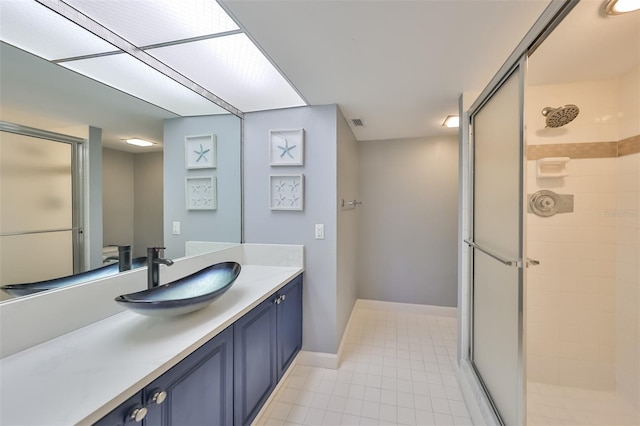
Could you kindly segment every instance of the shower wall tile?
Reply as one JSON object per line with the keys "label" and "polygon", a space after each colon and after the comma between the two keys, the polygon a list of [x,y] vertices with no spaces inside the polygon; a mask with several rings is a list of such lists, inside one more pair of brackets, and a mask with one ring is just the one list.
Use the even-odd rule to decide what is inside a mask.
{"label": "shower wall tile", "polygon": [[618,388],[626,398],[636,409],[640,409],[640,223],[640,152],[619,158],[620,164],[618,186],[618,202],[617,209],[611,212],[617,223],[617,236],[618,254],[616,264],[616,328],[615,332],[616,380]]}
{"label": "shower wall tile", "polygon": [[527,334],[528,380],[560,385],[593,388],[611,388],[615,383],[615,341],[610,337],[615,335],[617,253],[618,249],[616,228],[618,219],[605,215],[606,210],[617,207],[619,178],[616,165],[617,158],[570,159],[567,168],[569,175],[563,178],[537,179],[531,170],[535,170],[535,161],[528,160],[528,194],[544,188],[558,193],[574,195],[574,212],[545,218],[527,213],[527,256],[542,262],[538,265],[527,270]]}
{"label": "shower wall tile", "polygon": [[637,95],[640,93],[640,66],[630,71],[620,79],[618,86],[618,138],[619,140],[640,134],[640,120],[637,118],[640,117],[640,96]]}

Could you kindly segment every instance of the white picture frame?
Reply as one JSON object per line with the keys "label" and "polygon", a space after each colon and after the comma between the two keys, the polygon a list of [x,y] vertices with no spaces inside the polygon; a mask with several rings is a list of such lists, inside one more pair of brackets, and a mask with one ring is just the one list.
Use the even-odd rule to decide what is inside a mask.
{"label": "white picture frame", "polygon": [[269,179],[270,193],[270,210],[285,210],[302,211],[304,208],[304,174],[288,174],[286,175],[270,175]]}
{"label": "white picture frame", "polygon": [[304,165],[304,129],[294,129],[290,130],[271,130],[269,138],[269,160],[271,166],[300,166]]}
{"label": "white picture frame", "polygon": [[216,189],[217,179],[213,176],[208,176],[204,177],[185,177],[185,192],[186,210],[217,210],[217,187]]}
{"label": "white picture frame", "polygon": [[208,134],[206,135],[197,135],[185,136],[185,165],[186,169],[195,169],[216,168],[217,164],[217,139],[215,134]]}

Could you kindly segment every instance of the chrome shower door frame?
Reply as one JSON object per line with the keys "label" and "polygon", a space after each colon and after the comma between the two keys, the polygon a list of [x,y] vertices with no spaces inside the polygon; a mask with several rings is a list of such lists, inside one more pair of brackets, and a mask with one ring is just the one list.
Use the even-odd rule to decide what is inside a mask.
{"label": "chrome shower door frame", "polygon": [[[525,244],[524,238],[526,203],[524,183],[526,174],[524,128],[524,90],[526,78],[527,55],[523,54],[515,65],[505,73],[502,79],[498,81],[490,92],[469,110],[469,204],[471,217],[469,239],[464,241],[470,248],[469,267],[470,292],[471,302],[469,306],[469,351],[468,356],[474,375],[491,407],[496,423],[506,425],[513,424],[524,425],[526,416],[525,397],[525,354],[524,347],[525,337],[524,322],[525,284],[526,274],[524,274]],[[518,227],[518,234],[513,237],[517,239],[517,253],[497,253],[493,248],[485,246],[475,239],[476,235],[475,215],[476,211],[476,191],[475,187],[476,171],[476,135],[474,131],[477,115],[493,98],[511,78],[516,78],[518,102],[518,136],[516,141],[519,153],[519,162],[517,176],[512,177],[518,181],[518,202],[513,204],[513,215],[517,215]],[[516,394],[515,420],[506,421],[504,413],[514,407],[500,407],[490,388],[493,377],[483,377],[482,367],[476,361],[476,350],[478,345],[476,331],[475,317],[478,312],[475,303],[478,296],[478,291],[475,284],[476,272],[475,268],[479,255],[484,256],[504,268],[514,268],[518,271],[516,281],[508,284],[517,287],[517,300],[512,301],[517,305],[517,339],[513,343],[517,348],[516,371],[511,373],[517,377],[513,390]],[[508,306],[496,306],[495,309],[508,309]],[[495,347],[495,351],[504,351],[508,349]]]}

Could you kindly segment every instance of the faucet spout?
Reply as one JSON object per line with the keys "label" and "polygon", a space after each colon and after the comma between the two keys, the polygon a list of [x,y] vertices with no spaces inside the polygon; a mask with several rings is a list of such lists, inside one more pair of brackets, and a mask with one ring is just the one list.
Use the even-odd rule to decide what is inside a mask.
{"label": "faucet spout", "polygon": [[161,258],[159,255],[160,251],[166,249],[163,247],[148,247],[147,250],[148,288],[150,289],[159,286],[159,265],[162,264],[169,266],[173,265],[174,262],[170,259]]}

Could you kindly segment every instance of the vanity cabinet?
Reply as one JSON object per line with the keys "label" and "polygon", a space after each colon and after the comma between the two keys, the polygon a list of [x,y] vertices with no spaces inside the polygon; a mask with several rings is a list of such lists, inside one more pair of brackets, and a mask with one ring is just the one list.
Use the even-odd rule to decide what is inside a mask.
{"label": "vanity cabinet", "polygon": [[[301,348],[302,342],[302,274],[261,303],[165,373],[100,420],[94,425],[101,426],[129,426],[133,425],[160,426],[248,425],[252,422]],[[136,409],[139,419],[138,423],[132,416]]]}
{"label": "vanity cabinet", "polygon": [[295,357],[302,345],[302,276],[300,275],[269,298],[253,309],[234,324],[234,405],[236,425],[250,425]]}
{"label": "vanity cabinet", "polygon": [[230,326],[153,382],[144,389],[144,399],[148,411],[145,421],[146,425],[161,426],[178,425],[182,426],[221,425],[231,425],[233,421],[233,328]]}

